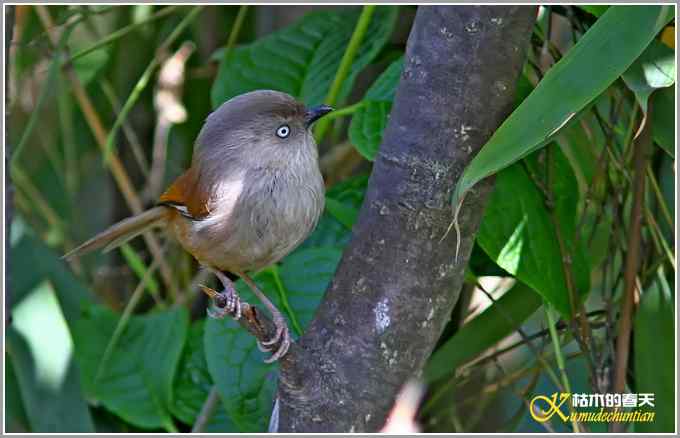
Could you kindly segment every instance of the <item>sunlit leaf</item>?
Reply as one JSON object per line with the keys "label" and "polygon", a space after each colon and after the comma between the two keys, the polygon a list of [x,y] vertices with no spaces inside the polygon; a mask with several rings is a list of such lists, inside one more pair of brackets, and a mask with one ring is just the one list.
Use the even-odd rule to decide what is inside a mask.
{"label": "sunlit leaf", "polygon": [[626,72],[622,76],[625,83],[635,94],[636,98],[644,113],[646,113],[648,100],[651,94],[657,89],[669,87],[674,84],[676,72],[675,69],[675,55],[674,51],[657,40],[653,40],[647,48]]}
{"label": "sunlit leaf", "polygon": [[521,283],[517,283],[491,306],[479,315],[467,323],[439,348],[434,352],[425,369],[425,377],[428,382],[433,382],[447,375],[454,373],[458,367],[473,359],[494,345],[520,327],[524,321],[536,311],[542,303],[541,298],[530,288]]}
{"label": "sunlit leaf", "polygon": [[49,282],[43,282],[31,290],[18,302],[13,306],[13,321],[7,334],[7,350],[15,371],[29,424],[32,432],[53,433],[94,432],[94,426],[89,409],[83,397],[79,381],[78,368],[73,360],[74,342],[53,288]]}
{"label": "sunlit leaf", "polygon": [[452,201],[454,206],[458,206],[465,193],[480,180],[508,166],[548,143],[567,124],[574,121],[577,115],[623,73],[633,63],[663,26],[673,18],[673,7],[645,5],[641,6],[611,6],[564,57],[550,69],[532,93],[505,121],[467,167],[457,185]]}
{"label": "sunlit leaf", "polygon": [[[477,238],[477,242],[497,264],[531,287],[553,305],[564,315],[570,315],[570,302],[564,270],[565,262],[573,272],[575,287],[580,295],[589,291],[589,268],[583,250],[576,237],[576,211],[578,196],[575,178],[568,162],[559,149],[553,145],[554,161],[553,179],[554,213],[559,222],[561,235],[566,247],[566,254],[562,254],[558,243],[557,232],[544,198],[543,192],[538,188],[534,180],[541,181],[544,176],[544,165],[539,163],[537,153],[526,159],[526,165],[518,163],[505,169],[497,175],[495,188],[487,205]],[[528,172],[533,172],[533,180]]]}

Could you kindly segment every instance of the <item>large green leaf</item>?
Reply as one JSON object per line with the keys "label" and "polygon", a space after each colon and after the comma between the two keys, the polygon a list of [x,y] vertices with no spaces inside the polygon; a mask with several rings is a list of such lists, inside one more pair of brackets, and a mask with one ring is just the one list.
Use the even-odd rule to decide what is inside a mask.
{"label": "large green leaf", "polygon": [[675,124],[676,120],[675,111],[675,86],[671,86],[660,90],[654,94],[654,109],[651,116],[652,126],[652,134],[655,142],[665,150],[671,157],[675,157]]}
{"label": "large green leaf", "polygon": [[[230,418],[240,432],[266,432],[272,407],[276,384],[277,364],[263,364],[266,355],[258,350],[254,337],[231,318],[218,319],[209,318],[205,323],[204,344],[208,369],[217,387],[225,408]],[[278,308],[282,310],[276,278],[271,271],[265,271],[258,274],[253,278],[259,287],[272,301]],[[257,299],[250,291],[243,281],[239,280],[234,284],[242,300],[262,308]]]}
{"label": "large green leaf", "polygon": [[23,401],[21,397],[19,385],[11,358],[8,353],[5,353],[5,381],[5,431],[9,433],[25,433],[30,431],[28,419],[25,410]]}
{"label": "large green leaf", "polygon": [[383,132],[386,126],[403,66],[403,56],[395,61],[381,74],[367,91],[362,101],[362,105],[353,115],[348,132],[350,141],[365,158],[372,161],[382,140]]}
{"label": "large green leaf", "polygon": [[[193,426],[213,386],[213,382],[208,370],[205,356],[204,341],[204,320],[198,320],[191,325],[185,347],[181,357],[174,385],[173,401],[170,407],[172,414],[188,425]],[[204,431],[210,433],[225,433],[238,432],[220,401],[213,414],[207,423]]]}
{"label": "large green leaf", "polygon": [[83,315],[75,324],[75,351],[82,373],[82,378],[87,394],[130,423],[143,428],[155,428],[164,427],[168,430],[174,430],[170,413],[174,377],[188,330],[188,315],[186,309],[181,308],[131,317],[123,333],[114,347],[106,362],[102,363],[105,350],[118,322],[120,316],[103,307],[93,306],[84,310]]}
{"label": "large green leaf", "polygon": [[605,13],[609,6],[605,5],[579,5],[579,8],[597,17],[598,17]]}
{"label": "large green leaf", "polygon": [[456,208],[467,191],[480,180],[510,165],[546,144],[612,83],[633,63],[663,26],[673,18],[673,8],[669,6],[644,5],[640,6],[611,6],[566,55],[550,69],[532,93],[503,123],[468,166],[458,183],[453,196],[453,204]]}
{"label": "large green leaf", "polygon": [[[241,432],[261,432],[266,431],[273,404],[278,365],[262,363],[266,355],[257,350],[255,338],[229,317],[220,320],[210,319],[206,322],[204,339],[208,368],[217,386],[229,416]],[[260,288],[288,318],[292,334],[296,325],[304,329],[312,318],[340,259],[341,249],[331,247],[305,249],[287,257],[279,268],[266,270],[253,277]],[[240,280],[235,283],[242,300],[263,308],[244,283]]]}
{"label": "large green leaf", "polygon": [[675,376],[674,367],[675,347],[674,304],[669,285],[660,270],[658,278],[642,295],[640,305],[634,321],[634,337],[635,393],[653,393],[655,397],[654,407],[655,417],[654,422],[644,423],[639,423],[635,425],[636,432],[649,433],[666,433],[674,431],[675,412]]}
{"label": "large green leaf", "polygon": [[31,235],[31,231],[21,219],[14,219],[9,259],[11,301],[13,322],[7,330],[6,349],[14,370],[29,426],[32,432],[94,432],[94,427],[89,409],[82,395],[78,367],[73,358],[73,323],[78,317],[82,303],[92,301],[92,295],[73,275],[55,253]]}
{"label": "large green leaf", "polygon": [[[221,61],[211,94],[213,107],[217,107],[226,100],[242,93],[258,89],[272,89],[286,92],[309,104],[320,103],[325,99],[355,26],[358,16],[358,10],[341,11],[329,11],[310,13],[291,26],[262,38],[251,44],[230,50]],[[358,73],[376,57],[387,41],[396,22],[397,7],[377,7],[365,37],[352,64],[349,75],[343,84],[338,97],[340,102],[347,96]]]}
{"label": "large green leaf", "polygon": [[427,382],[433,382],[454,372],[460,366],[473,359],[516,330],[530,316],[538,309],[542,302],[541,298],[530,288],[523,284],[518,282],[492,305],[479,315],[466,324],[452,337],[433,353],[426,366],[424,374]]}
{"label": "large green leaf", "polygon": [[52,285],[48,282],[43,282],[29,292],[21,300],[13,306],[13,321],[7,333],[7,348],[17,379],[31,431],[43,433],[55,433],[94,432],[94,425],[87,405],[82,395],[78,375],[78,369],[73,360],[74,341],[72,337]]}
{"label": "large green leaf", "polygon": [[675,81],[675,51],[657,40],[653,40],[647,48],[623,75],[622,77],[627,86],[634,92],[637,100],[645,114],[647,113],[647,106],[649,97],[655,90],[672,86]]}
{"label": "large green leaf", "polygon": [[280,275],[283,285],[287,292],[290,305],[295,312],[297,319],[304,330],[313,317],[327,287],[331,280],[342,255],[342,250],[338,247],[322,247],[318,248],[312,248],[292,254],[285,259],[280,270]]}
{"label": "large green leaf", "polygon": [[327,204],[324,212],[316,228],[300,247],[292,253],[305,250],[309,248],[325,246],[343,246],[349,241],[351,234],[351,227],[363,202],[368,180],[368,175],[359,175],[341,182],[328,189],[325,199],[332,199],[332,205]]}
{"label": "large green leaf", "polygon": [[[546,207],[543,194],[527,172],[533,172],[535,179],[542,179],[544,166],[539,164],[537,152],[522,163],[518,163],[505,169],[497,175],[496,185],[488,204],[476,240],[487,254],[500,266],[534,289],[564,315],[570,315],[570,305],[563,265],[564,258],[561,253],[554,224]],[[570,267],[574,275],[574,283],[579,294],[586,294],[589,289],[589,270],[582,246],[576,243],[576,232],[575,227],[578,196],[575,177],[567,160],[557,147],[552,146],[554,155],[553,183],[554,211],[559,221],[561,235],[565,243],[568,255],[571,259]]]}

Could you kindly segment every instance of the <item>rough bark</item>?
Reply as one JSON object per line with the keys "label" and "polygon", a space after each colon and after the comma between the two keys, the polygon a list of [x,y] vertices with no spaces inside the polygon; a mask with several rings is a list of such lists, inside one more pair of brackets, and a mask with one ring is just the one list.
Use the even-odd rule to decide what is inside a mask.
{"label": "rough bark", "polygon": [[450,195],[465,166],[509,113],[513,103],[516,80],[522,67],[537,8],[524,6],[420,6],[407,45],[405,64],[388,127],[373,168],[365,200],[349,245],[312,324],[282,361],[276,414],[279,432],[371,432],[380,430],[402,384],[421,371],[445,325],[458,297],[465,269],[492,182],[488,180],[476,186],[467,197],[459,217],[462,236],[458,261],[454,260],[456,241],[455,232],[443,238],[452,219]]}

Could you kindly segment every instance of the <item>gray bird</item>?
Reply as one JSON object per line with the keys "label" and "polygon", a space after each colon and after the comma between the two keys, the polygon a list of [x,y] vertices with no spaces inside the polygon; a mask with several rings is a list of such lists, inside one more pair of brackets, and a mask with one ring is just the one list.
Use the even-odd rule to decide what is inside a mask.
{"label": "gray bird", "polygon": [[324,185],[318,162],[317,147],[310,128],[314,122],[333,109],[323,104],[308,109],[288,94],[269,90],[258,90],[235,97],[224,103],[208,117],[197,139],[191,166],[160,197],[158,205],[140,214],[117,223],[63,256],[70,258],[101,248],[108,251],[154,227],[163,227],[173,235],[184,249],[215,274],[224,286],[224,291],[214,296],[220,311],[207,311],[211,317],[220,318],[228,314],[237,319],[241,317],[241,303],[233,284],[223,272],[230,272],[242,278],[270,311],[277,330],[273,338],[258,344],[262,350],[274,352],[265,362],[272,362],[284,356],[290,345],[290,335],[283,315],[258,288],[246,272],[259,270],[280,260],[298,246],[315,228],[324,207]]}

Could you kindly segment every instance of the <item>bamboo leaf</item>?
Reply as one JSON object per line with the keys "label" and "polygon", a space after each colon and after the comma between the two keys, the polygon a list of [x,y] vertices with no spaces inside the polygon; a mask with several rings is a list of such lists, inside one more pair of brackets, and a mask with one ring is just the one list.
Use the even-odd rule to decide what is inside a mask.
{"label": "bamboo leaf", "polygon": [[578,114],[618,78],[634,62],[664,25],[673,18],[673,7],[645,5],[641,6],[611,6],[565,56],[551,68],[535,89],[505,121],[467,167],[458,183],[452,199],[453,205],[457,207],[467,191],[480,180],[508,166],[548,143],[566,125],[576,119]]}
{"label": "bamboo leaf", "polygon": [[670,288],[661,269],[656,279],[651,286],[645,290],[641,298],[640,306],[635,318],[634,327],[635,379],[637,393],[653,393],[655,397],[653,412],[655,413],[654,421],[647,423],[636,423],[635,428],[636,432],[647,433],[674,432],[675,400],[675,387],[674,356],[675,348],[674,303]]}
{"label": "bamboo leaf", "polygon": [[427,382],[433,382],[454,372],[460,366],[471,360],[513,332],[530,316],[538,309],[542,302],[541,298],[529,287],[518,282],[493,305],[462,327],[458,332],[435,351],[426,366],[424,374]]}
{"label": "bamboo leaf", "polygon": [[[538,152],[525,159],[525,163],[518,163],[503,170],[497,176],[496,185],[488,204],[477,237],[477,242],[498,265],[534,289],[566,317],[571,314],[569,296],[563,265],[564,261],[557,238],[557,231],[546,206],[543,194],[534,181],[544,174],[544,166],[539,165]],[[559,221],[561,235],[571,261],[571,270],[574,276],[574,286],[580,295],[586,295],[589,289],[589,267],[583,248],[576,239],[576,216],[578,197],[576,180],[568,162],[556,145],[552,145],[555,154],[553,175],[554,213]]]}
{"label": "bamboo leaf", "polygon": [[676,72],[675,65],[675,52],[667,46],[654,39],[649,46],[628,70],[624,73],[622,77],[627,86],[633,91],[640,106],[645,114],[647,113],[647,104],[650,96],[655,90],[672,86],[674,84]]}

